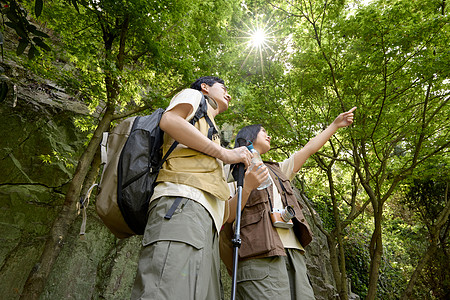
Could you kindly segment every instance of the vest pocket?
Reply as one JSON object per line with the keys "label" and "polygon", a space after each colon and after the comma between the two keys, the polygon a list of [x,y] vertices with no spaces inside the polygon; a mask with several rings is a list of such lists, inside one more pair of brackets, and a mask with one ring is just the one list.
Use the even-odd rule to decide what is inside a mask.
{"label": "vest pocket", "polygon": [[[263,205],[268,202],[268,199],[265,190],[255,190],[257,189],[253,190],[249,196],[248,200],[246,204],[246,207],[250,208],[251,207],[261,204]],[[253,209],[254,210],[258,208]]]}
{"label": "vest pocket", "polygon": [[[286,190],[286,196],[289,205],[293,205],[296,212],[296,214],[297,216],[303,207],[302,205],[296,198],[290,182],[288,179],[285,179],[281,178],[282,183]],[[284,196],[282,193],[281,197],[282,195],[283,202],[284,200]]]}
{"label": "vest pocket", "polygon": [[288,179],[280,178],[286,190],[286,193],[289,195],[293,195],[294,193],[292,189],[291,183]]}
{"label": "vest pocket", "polygon": [[266,210],[264,210],[253,213],[244,213],[241,222],[241,239],[242,243],[239,252],[239,258],[245,258],[260,255],[268,252],[274,248],[270,245],[274,245],[273,240],[273,232],[270,230],[264,230],[267,229],[267,223],[270,222],[268,213]]}

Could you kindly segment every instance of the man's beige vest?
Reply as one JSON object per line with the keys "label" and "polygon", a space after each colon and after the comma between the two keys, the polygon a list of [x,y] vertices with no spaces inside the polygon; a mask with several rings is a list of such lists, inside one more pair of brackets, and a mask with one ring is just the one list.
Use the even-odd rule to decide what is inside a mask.
{"label": "man's beige vest", "polygon": [[[158,175],[157,182],[170,182],[180,184],[188,185],[209,193],[221,200],[226,201],[229,197],[229,190],[223,172],[223,163],[219,160],[213,157],[209,156],[180,144],[174,150],[164,164]],[[194,125],[203,135],[207,136],[209,126],[204,118],[202,118]],[[174,140],[166,134],[164,135],[163,154],[165,154],[172,144]],[[220,137],[216,134],[212,139],[215,143],[220,145]],[[208,112],[210,119],[214,119]]]}

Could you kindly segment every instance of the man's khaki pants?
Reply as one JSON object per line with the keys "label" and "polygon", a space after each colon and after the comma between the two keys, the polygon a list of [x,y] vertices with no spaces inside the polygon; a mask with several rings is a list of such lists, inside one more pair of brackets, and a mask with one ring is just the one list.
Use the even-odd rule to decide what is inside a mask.
{"label": "man's khaki pants", "polygon": [[220,262],[218,246],[218,236],[212,219],[207,211],[201,204],[186,198],[182,198],[180,203],[170,219],[164,218],[177,197],[161,197],[150,204],[148,221],[143,240],[143,249],[140,256],[137,275],[133,289],[131,299],[146,299],[150,300],[173,299],[201,300],[220,299],[222,294],[220,279]]}

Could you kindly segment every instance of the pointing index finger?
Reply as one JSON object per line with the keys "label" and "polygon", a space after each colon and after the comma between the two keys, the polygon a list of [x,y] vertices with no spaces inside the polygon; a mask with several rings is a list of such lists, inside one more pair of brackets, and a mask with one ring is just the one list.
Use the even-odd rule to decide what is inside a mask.
{"label": "pointing index finger", "polygon": [[347,112],[350,113],[351,113],[357,109],[356,105],[355,107],[354,107]]}

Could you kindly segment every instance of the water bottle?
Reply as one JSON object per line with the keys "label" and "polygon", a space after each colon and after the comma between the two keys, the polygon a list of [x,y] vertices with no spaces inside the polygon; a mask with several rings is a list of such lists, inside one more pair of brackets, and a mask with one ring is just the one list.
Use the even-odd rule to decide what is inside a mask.
{"label": "water bottle", "polygon": [[[248,150],[253,154],[253,157],[251,161],[251,164],[248,169],[251,170],[255,164],[255,163],[259,162],[263,162],[259,153],[255,148],[254,150],[253,144],[251,144],[247,146]],[[268,187],[272,184],[272,182],[268,176],[266,180],[263,182],[261,184],[257,189],[260,190],[264,189]]]}

